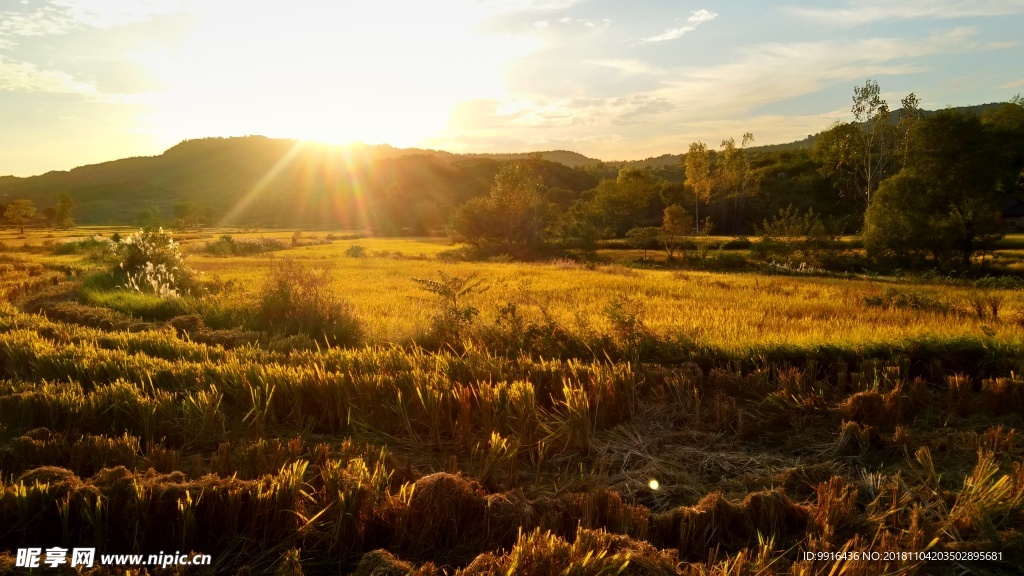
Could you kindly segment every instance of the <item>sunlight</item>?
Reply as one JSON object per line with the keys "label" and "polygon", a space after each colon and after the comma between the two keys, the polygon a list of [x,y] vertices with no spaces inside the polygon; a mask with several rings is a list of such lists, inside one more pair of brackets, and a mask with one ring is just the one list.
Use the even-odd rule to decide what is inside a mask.
{"label": "sunlight", "polygon": [[210,6],[196,12],[196,22],[172,50],[155,48],[133,54],[135,61],[150,74],[155,89],[130,98],[131,103],[140,105],[146,131],[171,144],[185,138],[255,134],[342,144],[357,141],[411,148],[446,131],[453,108],[462,101],[478,98],[504,98],[508,93],[503,71],[509,62],[538,48],[536,37],[488,34],[477,27],[491,14],[470,2],[463,6],[404,6],[397,15],[382,7],[333,7],[320,20],[310,21],[299,11],[268,15],[266,6],[256,10]]}
{"label": "sunlight", "polygon": [[249,206],[260,197],[266,187],[284,168],[288,166],[308,142],[300,140],[293,145],[285,155],[281,157],[247,193],[218,221],[217,226],[224,226],[231,222]]}

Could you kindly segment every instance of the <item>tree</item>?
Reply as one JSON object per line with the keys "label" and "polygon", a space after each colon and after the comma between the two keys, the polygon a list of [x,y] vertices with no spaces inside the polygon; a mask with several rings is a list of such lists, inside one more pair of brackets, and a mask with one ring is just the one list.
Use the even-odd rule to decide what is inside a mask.
{"label": "tree", "polygon": [[694,142],[690,144],[689,150],[684,159],[686,184],[690,186],[694,193],[695,199],[695,211],[698,234],[699,232],[699,201],[707,201],[710,197],[713,185],[711,166],[711,154],[704,142]]}
{"label": "tree", "polygon": [[714,188],[719,197],[719,202],[722,209],[722,220],[723,224],[729,221],[727,213],[731,203],[733,211],[733,231],[739,226],[740,211],[746,200],[752,180],[745,148],[754,139],[752,133],[748,132],[743,135],[740,146],[737,146],[734,137],[722,141],[721,150],[718,154],[714,170]]}
{"label": "tree", "polygon": [[[832,179],[837,191],[845,197],[855,199],[860,207],[866,210],[879,183],[899,169],[899,140],[897,127],[893,125],[888,104],[880,95],[880,87],[876,81],[868,79],[863,87],[855,87],[851,111],[854,117],[854,123],[838,123],[820,136],[814,147],[814,157],[821,165],[821,174]],[[911,94],[902,101],[901,118],[907,118],[903,126],[908,129],[920,114],[916,96]]]}
{"label": "tree", "polygon": [[540,192],[543,183],[528,162],[514,161],[503,164],[495,176],[489,197],[474,198],[462,205],[454,212],[451,223],[453,238],[478,246],[498,246],[511,255],[540,244],[545,227],[551,213],[541,199]]}
{"label": "tree", "polygon": [[901,101],[901,107],[899,111],[899,119],[896,129],[896,135],[895,150],[898,167],[898,170],[907,166],[910,160],[912,137],[915,127],[923,115],[918,98],[914,93],[911,93]]}
{"label": "tree", "polygon": [[811,207],[804,214],[790,204],[770,220],[765,218],[757,231],[761,239],[752,248],[752,253],[761,259],[776,258],[787,261],[799,252],[806,259],[814,260],[822,251],[836,249],[839,245],[838,238],[828,234],[820,217]]}
{"label": "tree", "polygon": [[599,235],[597,218],[587,202],[578,201],[573,203],[567,211],[560,216],[546,232],[546,236],[557,245],[562,248],[570,250],[580,250],[586,252],[593,251],[596,247],[596,241]]}
{"label": "tree", "polygon": [[685,239],[694,233],[694,218],[682,206],[675,204],[665,208],[663,213],[662,240],[667,253],[667,258],[670,262],[674,260],[674,254],[677,249],[682,252],[683,259],[685,256]]}
{"label": "tree", "polygon": [[54,219],[54,224],[63,229],[69,229],[75,226],[75,222],[73,217],[74,203],[72,198],[67,193],[63,193],[59,196]]}
{"label": "tree", "polygon": [[142,210],[137,216],[135,222],[137,225],[143,228],[155,228],[159,226],[161,221],[160,210],[158,206],[154,205]]}
{"label": "tree", "polygon": [[208,223],[211,219],[212,214],[208,206],[199,206],[190,202],[183,202],[173,206],[173,211],[175,218],[174,227],[183,229],[198,228]]}
{"label": "tree", "polygon": [[875,259],[886,258],[909,264],[931,257],[936,266],[942,268],[951,250],[949,223],[943,217],[925,181],[909,171],[904,171],[880,183],[875,200],[866,212],[863,234],[863,241],[868,257]]}
{"label": "tree", "polygon": [[956,266],[968,268],[976,252],[990,250],[999,236],[999,164],[990,133],[976,115],[943,111],[918,122],[913,134],[908,166],[898,175],[885,181],[885,193],[866,215],[864,241],[872,255],[886,254],[902,257],[928,253],[939,267]]}
{"label": "tree", "polygon": [[643,260],[646,260],[648,250],[656,247],[661,230],[659,227],[640,227],[632,229],[627,232],[627,237],[631,245],[638,249],[643,249]]}
{"label": "tree", "polygon": [[15,226],[19,227],[20,234],[24,234],[25,225],[30,223],[37,216],[37,210],[35,205],[32,201],[25,199],[17,199],[8,204],[4,213],[4,217],[6,221]]}
{"label": "tree", "polygon": [[597,216],[607,236],[621,238],[631,229],[645,224],[647,210],[653,200],[659,197],[661,184],[649,171],[635,168],[624,167],[619,171],[616,180],[602,180],[595,190],[591,202],[593,211]]}

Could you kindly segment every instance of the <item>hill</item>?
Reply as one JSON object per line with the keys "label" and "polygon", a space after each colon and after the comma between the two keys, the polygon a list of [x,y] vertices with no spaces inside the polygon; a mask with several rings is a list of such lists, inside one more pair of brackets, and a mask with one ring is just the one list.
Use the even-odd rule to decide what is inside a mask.
{"label": "hill", "polygon": [[[33,200],[39,207],[52,206],[63,192],[71,195],[76,205],[76,220],[84,224],[132,224],[143,211],[158,214],[165,221],[172,219],[176,205],[192,205],[206,212],[210,224],[231,225],[369,228],[378,233],[422,232],[444,228],[451,208],[475,196],[486,195],[501,162],[517,159],[534,161],[547,187],[560,189],[558,197],[568,201],[595,187],[601,178],[614,178],[621,167],[650,168],[669,182],[682,182],[681,154],[666,154],[641,160],[606,162],[566,150],[520,153],[457,154],[436,150],[360,144],[341,147],[287,139],[250,136],[186,140],[158,156],[128,158],[25,178],[0,177],[0,204],[19,197]],[[817,134],[795,142],[751,147],[770,162],[779,154],[797,153],[805,156],[817,140]],[[987,104],[952,109],[983,114],[994,113],[1002,104]]]}
{"label": "hill", "polygon": [[[144,210],[153,210],[169,220],[176,205],[188,203],[208,210],[218,224],[233,224],[360,228],[369,227],[384,233],[409,228],[423,230],[442,226],[450,208],[474,196],[486,194],[502,159],[527,155],[458,155],[440,151],[361,145],[338,147],[293,140],[251,136],[231,138],[208,138],[184,141],[158,156],[129,158],[26,178],[0,177],[0,202],[25,197],[42,206],[52,205],[60,194],[67,193],[75,200],[77,221],[86,224],[130,223]],[[570,152],[542,153],[536,165],[548,186],[581,192],[596,185],[595,177],[543,157],[580,161],[586,157]]]}

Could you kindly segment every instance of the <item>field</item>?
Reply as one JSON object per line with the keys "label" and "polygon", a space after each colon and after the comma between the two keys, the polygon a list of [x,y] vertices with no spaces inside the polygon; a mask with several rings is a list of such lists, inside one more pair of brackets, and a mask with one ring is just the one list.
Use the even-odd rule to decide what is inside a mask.
{"label": "field", "polygon": [[[16,572],[15,549],[92,546],[100,553],[200,552],[213,558],[207,567],[129,568],[128,573],[235,574],[880,574],[1016,574],[1024,563],[1024,449],[1017,437],[1024,413],[1024,295],[1020,290],[944,278],[839,277],[791,272],[715,272],[650,266],[637,252],[613,251],[597,262],[458,262],[447,240],[360,238],[346,232],[222,231],[178,235],[191,267],[203,273],[209,294],[166,299],[128,292],[103,280],[111,265],[102,242],[80,242],[116,230],[82,228],[66,232],[0,230],[0,574]],[[286,330],[283,324],[260,324],[271,278],[283,272],[319,281],[310,291],[340,297],[345,328]],[[209,248],[225,232],[237,242],[264,242],[270,251],[235,255]],[[1015,263],[1020,238],[1011,238],[999,258]],[[86,574],[126,573],[99,566]]]}

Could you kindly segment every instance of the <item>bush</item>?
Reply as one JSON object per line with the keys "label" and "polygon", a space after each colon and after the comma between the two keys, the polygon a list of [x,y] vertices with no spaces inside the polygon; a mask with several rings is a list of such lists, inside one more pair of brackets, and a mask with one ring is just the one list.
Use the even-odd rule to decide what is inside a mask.
{"label": "bush", "polygon": [[152,294],[165,298],[187,295],[197,295],[202,291],[199,274],[187,266],[179,244],[168,234],[160,229],[141,231],[123,238],[113,246],[118,264],[112,271],[119,286],[133,292]]}
{"label": "bush", "polygon": [[359,344],[363,337],[363,329],[350,304],[336,295],[332,289],[329,270],[311,268],[291,259],[284,259],[272,265],[270,276],[262,291],[255,324],[262,329],[292,335],[304,334],[331,345],[350,346]]}
{"label": "bush", "polygon": [[864,298],[865,304],[869,306],[897,309],[908,309],[949,314],[955,310],[952,306],[925,293],[916,291],[904,291],[894,288],[886,287],[880,296],[868,296]]}
{"label": "bush", "polygon": [[285,244],[278,240],[270,238],[259,238],[247,240],[236,240],[230,235],[224,234],[218,240],[207,242],[205,246],[207,252],[212,255],[221,256],[236,256],[257,254],[274,251],[283,250],[286,248]]}
{"label": "bush", "polygon": [[461,344],[465,332],[472,324],[479,312],[477,308],[465,305],[464,299],[473,294],[485,291],[487,287],[482,285],[482,280],[475,280],[476,272],[464,277],[449,275],[439,270],[439,280],[413,278],[415,282],[424,290],[438,296],[441,302],[441,312],[435,316],[428,339],[433,346]]}
{"label": "bush", "polygon": [[788,264],[794,257],[799,256],[803,262],[820,267],[825,260],[833,259],[843,248],[839,237],[826,231],[820,217],[811,208],[803,215],[791,205],[781,211],[771,220],[764,219],[762,226],[757,228],[762,240],[750,247],[752,256],[767,261],[778,261]]}
{"label": "bush", "polygon": [[345,254],[346,256],[354,258],[362,258],[366,256],[367,252],[366,248],[363,245],[353,244],[346,249]]}
{"label": "bush", "polygon": [[94,236],[84,240],[58,243],[53,248],[54,255],[64,255],[85,254],[92,259],[97,259],[103,255],[108,254],[113,244],[120,240],[108,240]]}

